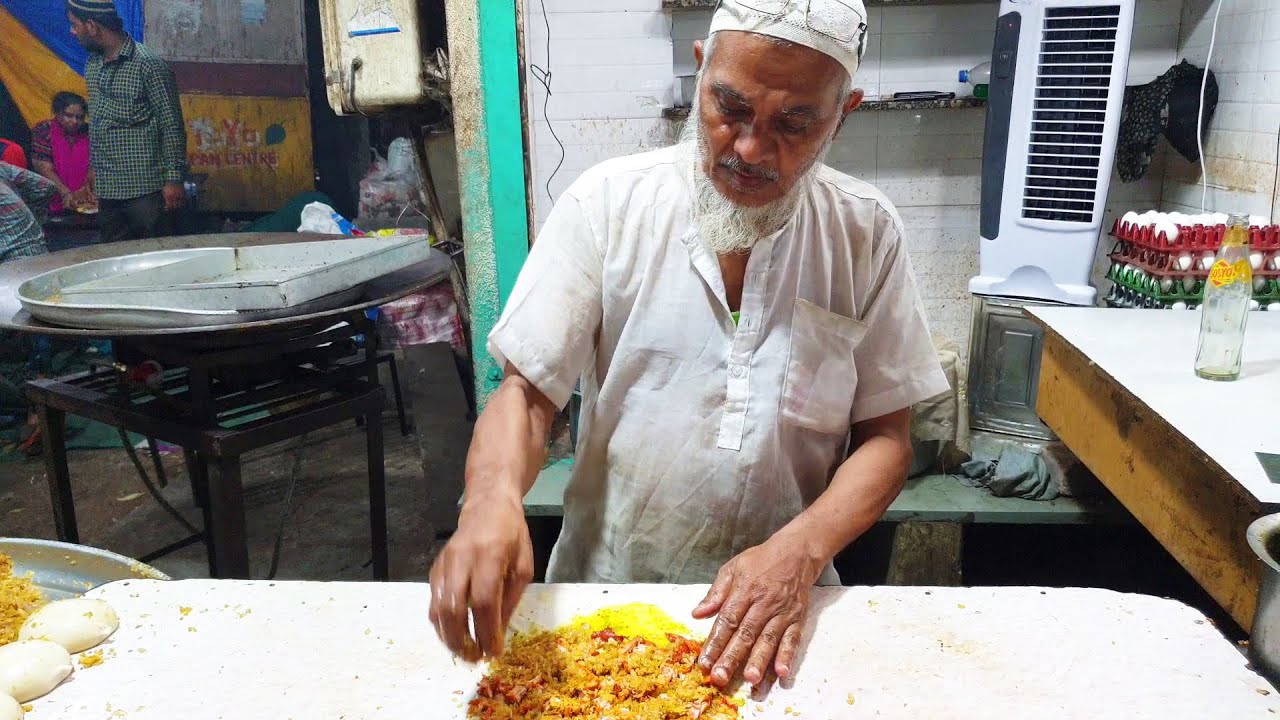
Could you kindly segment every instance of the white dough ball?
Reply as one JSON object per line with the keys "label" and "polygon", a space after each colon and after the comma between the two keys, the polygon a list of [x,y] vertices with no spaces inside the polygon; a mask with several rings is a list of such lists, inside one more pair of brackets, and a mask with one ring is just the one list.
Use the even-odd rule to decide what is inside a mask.
{"label": "white dough ball", "polygon": [[119,619],[113,608],[102,600],[90,598],[72,598],[47,604],[29,616],[20,629],[18,636],[20,640],[48,640],[56,643],[71,653],[82,652],[98,645],[108,638],[119,626]]}
{"label": "white dough ball", "polygon": [[0,720],[22,720],[25,714],[21,704],[8,695],[0,694]]}
{"label": "white dough ball", "polygon": [[27,702],[45,695],[56,687],[70,675],[73,669],[71,656],[61,645],[45,640],[21,640],[0,647],[0,695],[9,695],[19,702]]}

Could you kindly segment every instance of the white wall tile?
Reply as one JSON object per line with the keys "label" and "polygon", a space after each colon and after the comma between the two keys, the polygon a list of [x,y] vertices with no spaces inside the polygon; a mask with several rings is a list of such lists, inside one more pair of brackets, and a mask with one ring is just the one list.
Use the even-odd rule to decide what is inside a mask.
{"label": "white wall tile", "polygon": [[1127,80],[1128,85],[1147,83],[1162,74],[1178,61],[1177,53],[1178,25],[1163,25],[1135,26],[1133,33]]}
{"label": "white wall tile", "polygon": [[[633,141],[651,146],[664,143],[668,136],[670,123],[662,118],[613,118],[605,122],[592,119],[582,119],[567,121],[555,121],[551,123],[561,143],[566,145],[585,144],[625,144]],[[555,143],[546,124],[540,122],[535,129],[536,145],[551,145]]]}
{"label": "white wall tile", "polygon": [[541,16],[545,7],[546,13],[552,15],[559,13],[613,13],[652,12],[661,5],[654,0],[608,0],[604,2],[600,0],[525,0],[525,11],[530,16]]}
{"label": "white wall tile", "polygon": [[664,37],[609,39],[605,38],[577,39],[570,41],[553,41],[551,49],[551,60],[553,71],[557,67],[593,67],[607,61],[610,65],[665,63],[671,60],[672,40]]}
{"label": "white wall tile", "polygon": [[1280,40],[1280,10],[1273,9],[1268,12],[1265,19],[1262,39],[1263,41]]}
{"label": "white wall tile", "polygon": [[712,14],[710,10],[693,11],[670,12],[671,22],[671,36],[673,40],[682,41],[689,41],[706,38],[709,30]]}
{"label": "white wall tile", "polygon": [[1135,29],[1140,27],[1169,26],[1176,28],[1181,27],[1183,0],[1139,0],[1135,9]]}
{"label": "white wall tile", "polygon": [[984,34],[989,38],[993,37],[998,8],[993,4],[969,4],[959,5],[908,6],[904,7],[887,6],[881,9],[882,17],[881,33],[886,35],[901,34],[930,34],[959,33]]}
{"label": "white wall tile", "polygon": [[1252,106],[1253,113],[1252,118],[1252,131],[1274,135],[1280,132],[1280,103],[1257,103]]}
{"label": "white wall tile", "polygon": [[883,113],[880,124],[880,134],[884,136],[905,135],[929,135],[980,134],[984,132],[985,122],[985,109],[976,108],[972,109],[936,109],[909,111],[894,111]]}
{"label": "white wall tile", "polygon": [[[672,69],[670,63],[638,64],[622,65],[572,66],[553,66],[551,81],[553,95],[561,92],[572,93],[636,91],[653,92],[659,89],[669,90],[673,85]],[[534,82],[532,92],[541,93],[542,87]]]}
{"label": "white wall tile", "polygon": [[[563,42],[575,39],[613,39],[663,37],[670,33],[671,15],[657,10],[649,12],[552,12],[547,14],[545,23],[542,15],[531,17],[528,23],[527,46],[534,48],[546,43],[546,25],[550,23],[553,41]],[[676,37],[672,31],[669,37]]]}
{"label": "white wall tile", "polygon": [[[671,105],[672,89],[668,86],[629,92],[602,92],[582,93],[553,90],[547,109],[547,116],[552,120],[596,119],[605,121],[620,117],[627,118],[661,117],[664,108]],[[536,91],[531,95],[533,109],[542,108],[542,93]]]}

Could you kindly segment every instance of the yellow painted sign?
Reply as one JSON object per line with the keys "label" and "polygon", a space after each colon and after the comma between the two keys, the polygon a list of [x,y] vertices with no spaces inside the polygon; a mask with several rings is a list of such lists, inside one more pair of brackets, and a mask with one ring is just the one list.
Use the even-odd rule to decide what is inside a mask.
{"label": "yellow painted sign", "polygon": [[314,189],[314,171],[309,101],[306,97],[284,98],[203,95],[182,95],[181,100],[188,136],[188,156],[192,175],[205,175],[200,202],[201,208],[224,211],[274,211],[297,194]]}

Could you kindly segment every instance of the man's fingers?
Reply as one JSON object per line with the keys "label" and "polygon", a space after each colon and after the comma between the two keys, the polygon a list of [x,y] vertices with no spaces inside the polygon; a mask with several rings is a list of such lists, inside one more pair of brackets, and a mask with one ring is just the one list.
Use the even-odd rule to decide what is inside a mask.
{"label": "man's fingers", "polygon": [[723,603],[699,658],[699,666],[706,672],[710,673],[734,635],[749,609],[748,601],[730,589],[728,599]]}
{"label": "man's fingers", "polygon": [[694,609],[692,614],[695,619],[705,619],[717,614],[730,594],[733,585],[734,573],[730,566],[724,566],[718,573],[707,593]]}
{"label": "man's fingers", "polygon": [[752,685],[758,685],[764,681],[768,670],[778,650],[785,632],[790,623],[784,616],[775,616],[769,620],[760,634],[751,650],[743,672],[743,679]]}
{"label": "man's fingers", "polygon": [[803,620],[801,619],[790,625],[783,634],[775,659],[775,673],[782,679],[786,679],[792,676],[795,660],[799,649],[803,626]]}
{"label": "man's fingers", "polygon": [[484,561],[476,569],[471,579],[469,604],[474,624],[475,636],[480,652],[485,656],[495,656],[501,654],[504,633],[502,619],[506,570],[494,561]]}
{"label": "man's fingers", "polygon": [[711,672],[711,682],[722,687],[728,684],[759,640],[772,614],[761,602],[755,602],[729,639],[723,651],[719,656]]}
{"label": "man's fingers", "polygon": [[504,589],[502,624],[505,631],[524,591],[533,579],[533,568],[532,545],[527,542],[522,545],[521,550],[505,584]]}
{"label": "man's fingers", "polygon": [[479,650],[470,634],[468,612],[469,575],[465,564],[453,561],[453,552],[443,555],[442,581],[435,600],[438,605],[438,628],[446,645],[454,654],[472,662],[479,660]]}

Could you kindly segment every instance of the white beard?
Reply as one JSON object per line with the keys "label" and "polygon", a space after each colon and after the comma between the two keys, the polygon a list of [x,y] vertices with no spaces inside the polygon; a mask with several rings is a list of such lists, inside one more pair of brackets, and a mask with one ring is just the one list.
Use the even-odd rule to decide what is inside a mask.
{"label": "white beard", "polygon": [[803,198],[828,153],[835,134],[827,140],[792,188],[780,198],[759,207],[746,207],[735,205],[718,191],[707,171],[709,151],[701,129],[698,100],[695,96],[689,115],[681,134],[679,146],[682,155],[692,165],[693,199],[691,211],[702,244],[717,255],[749,252],[760,240],[782,229],[796,213]]}

